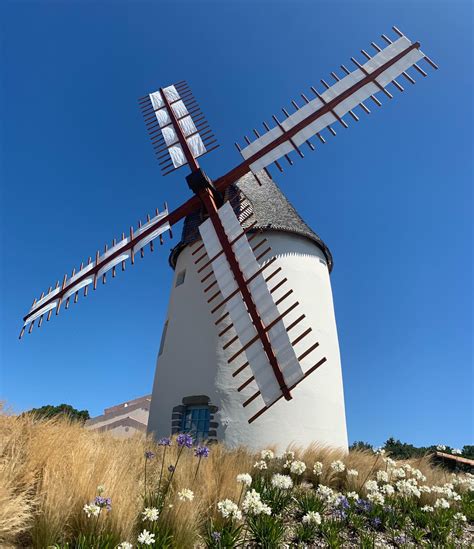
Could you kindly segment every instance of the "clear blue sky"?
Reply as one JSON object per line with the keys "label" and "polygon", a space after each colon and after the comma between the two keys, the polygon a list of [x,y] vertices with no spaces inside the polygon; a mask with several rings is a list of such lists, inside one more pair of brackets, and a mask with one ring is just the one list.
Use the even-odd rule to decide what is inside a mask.
{"label": "clear blue sky", "polygon": [[405,93],[394,92],[395,98],[360,119],[316,151],[275,179],[305,219],[326,241],[336,259],[332,280],[343,365],[349,438],[380,444],[391,435],[419,445],[441,442],[455,446],[472,443],[473,420],[472,397],[472,9],[470,1],[270,2],[12,2],[2,2],[1,175],[2,196],[1,313],[1,397],[17,411],[45,404],[67,402],[96,416],[106,406],[150,392],[172,274],[166,259],[172,241],[125,272],[19,343],[20,321],[34,297],[140,218],[167,200],[173,208],[189,196],[182,170],[163,179],[152,151],[136,99],[157,88],[187,78],[222,146],[201,162],[209,175],[216,177],[239,161],[233,143],[296,97],[340,66],[364,48],[397,25],[440,65],[440,70],[405,86]]}

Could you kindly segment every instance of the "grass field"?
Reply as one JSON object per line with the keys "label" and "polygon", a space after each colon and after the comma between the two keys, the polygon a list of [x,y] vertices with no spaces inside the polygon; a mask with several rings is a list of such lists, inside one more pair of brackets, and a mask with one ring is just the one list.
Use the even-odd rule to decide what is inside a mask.
{"label": "grass field", "polygon": [[62,420],[46,421],[4,414],[0,418],[0,547],[124,548],[137,547],[316,547],[458,547],[469,543],[473,517],[473,476],[456,475],[431,465],[429,457],[397,464],[382,453],[354,451],[347,454],[316,445],[304,449],[294,448],[284,456],[274,456],[271,451],[254,456],[244,449],[228,450],[218,443],[199,451],[186,437],[158,443],[139,438],[124,440],[86,430],[81,425]]}

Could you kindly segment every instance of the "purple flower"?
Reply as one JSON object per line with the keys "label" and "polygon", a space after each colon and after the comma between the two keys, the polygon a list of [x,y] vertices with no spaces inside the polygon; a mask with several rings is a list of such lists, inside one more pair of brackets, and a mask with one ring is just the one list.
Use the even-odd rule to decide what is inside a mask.
{"label": "purple flower", "polygon": [[177,438],[177,443],[179,447],[181,447],[185,446],[189,448],[193,446],[193,437],[187,434],[179,434]]}
{"label": "purple flower", "polygon": [[217,531],[213,531],[211,535],[212,537],[215,541],[219,541],[221,538],[221,533]]}
{"label": "purple flower", "polygon": [[337,509],[333,511],[333,516],[337,519],[341,520],[345,520],[347,516],[347,514],[346,512],[342,510]]}
{"label": "purple flower", "polygon": [[152,453],[154,452],[148,450],[148,451],[145,452],[145,458],[148,460],[150,460],[154,458],[155,457],[155,453]]}
{"label": "purple flower", "polygon": [[400,536],[396,536],[394,539],[394,542],[399,545],[405,544],[406,542],[407,541],[405,536],[401,535]]}
{"label": "purple flower", "polygon": [[97,496],[96,495],[94,504],[101,508],[106,508],[109,512],[111,509],[111,498],[106,498],[101,496]]}
{"label": "purple flower", "polygon": [[372,526],[377,529],[381,526],[381,522],[382,522],[380,518],[378,517],[374,517],[371,521]]}
{"label": "purple flower", "polygon": [[164,437],[159,439],[158,444],[160,446],[171,446],[171,439],[167,437]]}
{"label": "purple flower", "polygon": [[338,501],[338,505],[343,509],[349,509],[350,507],[349,501],[348,501],[347,497],[343,496],[341,496]]}
{"label": "purple flower", "polygon": [[197,446],[199,447],[195,448],[194,453],[195,456],[200,458],[205,457],[206,459],[209,455],[209,451],[210,452],[209,448],[204,446]]}
{"label": "purple flower", "polygon": [[168,466],[168,471],[171,473],[175,471],[175,466],[171,465]]}
{"label": "purple flower", "polygon": [[359,499],[357,502],[357,510],[360,512],[368,512],[371,510],[372,506],[370,502],[366,500],[362,499]]}

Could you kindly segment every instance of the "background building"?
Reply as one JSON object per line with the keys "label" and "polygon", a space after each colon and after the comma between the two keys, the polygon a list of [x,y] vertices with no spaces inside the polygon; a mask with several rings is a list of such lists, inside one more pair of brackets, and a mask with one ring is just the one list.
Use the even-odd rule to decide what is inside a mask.
{"label": "background building", "polygon": [[124,437],[130,437],[138,433],[145,434],[149,416],[151,394],[118,404],[104,409],[104,414],[86,421],[85,427],[92,430],[104,431],[108,431],[117,436]]}

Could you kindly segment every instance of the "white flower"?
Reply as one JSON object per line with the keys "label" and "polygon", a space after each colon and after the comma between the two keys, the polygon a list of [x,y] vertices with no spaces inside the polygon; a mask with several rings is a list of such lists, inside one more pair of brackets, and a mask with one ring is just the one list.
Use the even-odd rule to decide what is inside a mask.
{"label": "white flower", "polygon": [[244,498],[242,503],[242,507],[243,511],[247,514],[254,515],[264,514],[271,515],[271,509],[268,505],[264,504],[261,500],[260,494],[253,489],[250,489],[246,494]]}
{"label": "white flower", "polygon": [[357,470],[353,469],[348,469],[347,471],[347,475],[353,477],[358,477],[359,473]]}
{"label": "white flower", "polygon": [[316,490],[317,495],[322,499],[326,501],[331,501],[335,496],[334,492],[330,487],[323,485],[319,485],[317,489]]}
{"label": "white flower", "polygon": [[142,514],[145,520],[148,520],[153,522],[159,519],[159,511],[158,509],[154,507],[150,508],[146,507],[142,513]]}
{"label": "white flower", "polygon": [[261,458],[262,460],[266,460],[273,459],[274,457],[274,453],[272,450],[268,449],[265,449],[261,451]]}
{"label": "white flower", "polygon": [[252,482],[252,478],[250,474],[246,473],[242,473],[244,474],[238,474],[236,478],[237,482],[243,484],[247,486],[250,486]]}
{"label": "white flower", "polygon": [[97,494],[100,495],[104,493],[105,491],[105,486],[101,485],[98,485],[96,491],[97,489]]}
{"label": "white flower", "polygon": [[425,512],[433,512],[434,510],[434,508],[432,506],[426,505],[422,507],[421,506],[421,510]]}
{"label": "white flower", "polygon": [[467,522],[467,517],[461,513],[458,512],[453,516],[454,520],[462,522]]}
{"label": "white flower", "polygon": [[290,468],[290,472],[296,475],[300,475],[303,474],[306,469],[306,465],[304,462],[295,460],[291,463]]}
{"label": "white flower", "polygon": [[348,492],[346,495],[347,498],[356,501],[359,499],[359,494],[356,492]]}
{"label": "white flower", "polygon": [[130,543],[126,541],[124,541],[118,545],[116,549],[132,549],[133,547],[134,546]]}
{"label": "white flower", "polygon": [[383,460],[387,465],[390,468],[394,468],[396,465],[396,461],[389,457],[384,457]]}
{"label": "white flower", "polygon": [[406,480],[404,479],[397,482],[396,485],[397,489],[402,495],[407,496],[411,496],[420,497],[421,493],[419,489],[416,484],[416,480],[412,479]]}
{"label": "white flower", "polygon": [[390,484],[386,484],[381,487],[381,492],[383,492],[386,496],[390,496],[394,494],[395,490]]}
{"label": "white flower", "polygon": [[440,495],[444,496],[448,499],[455,501],[459,501],[462,497],[453,489],[454,485],[451,483],[446,483],[443,487],[437,486],[431,486],[431,492]]}
{"label": "white flower", "polygon": [[255,463],[253,467],[260,470],[265,470],[267,469],[267,465],[266,461],[262,460],[260,460]]}
{"label": "white flower", "polygon": [[380,470],[378,471],[377,472],[376,477],[379,482],[388,482],[389,480],[388,474],[386,471]]}
{"label": "white flower", "polygon": [[89,519],[91,516],[96,517],[99,515],[100,511],[100,507],[94,504],[85,504],[83,508],[83,510],[86,514]]}
{"label": "white flower", "polygon": [[293,461],[295,457],[295,453],[293,451],[287,450],[282,454],[281,459],[287,461]]}
{"label": "white flower", "polygon": [[378,491],[379,488],[376,480],[368,480],[365,484],[366,489],[369,491]]}
{"label": "white flower", "polygon": [[338,460],[332,462],[330,466],[336,472],[343,472],[345,469],[346,468],[344,463],[342,461]]}
{"label": "white flower", "polygon": [[371,491],[367,496],[367,499],[373,503],[383,505],[383,504],[385,500],[384,496],[379,492],[375,491]]}
{"label": "white flower", "polygon": [[320,525],[321,523],[321,517],[319,513],[313,511],[309,511],[308,513],[303,516],[302,521],[305,524],[311,524]]}
{"label": "white flower", "polygon": [[378,455],[383,456],[385,453],[386,452],[384,448],[383,447],[379,447],[379,448],[374,449],[374,453]]}
{"label": "white flower", "polygon": [[405,478],[406,476],[405,470],[404,469],[400,467],[392,470],[391,473],[394,478]]}
{"label": "white flower", "polygon": [[271,485],[276,488],[285,489],[291,489],[293,486],[293,482],[291,478],[287,475],[278,474],[274,474],[272,477],[271,481]]}
{"label": "white flower", "polygon": [[314,463],[313,470],[313,474],[317,476],[321,475],[323,470],[323,464],[320,462],[318,461]]}
{"label": "white flower", "polygon": [[439,444],[441,445],[437,445],[436,448],[437,450],[442,452],[446,450],[446,447],[447,446]]}
{"label": "white flower", "polygon": [[434,505],[435,509],[436,508],[448,509],[450,507],[450,503],[445,499],[444,498],[441,498],[437,499]]}
{"label": "white flower", "polygon": [[416,469],[412,469],[411,472],[412,476],[418,480],[418,481],[425,482],[426,480],[426,478],[420,470]]}
{"label": "white flower", "polygon": [[453,448],[451,452],[454,455],[460,455],[462,454],[462,450],[461,449]]}
{"label": "white flower", "polygon": [[225,499],[225,500],[218,502],[217,507],[223,518],[228,518],[230,517],[239,520],[242,518],[242,514],[238,507],[238,505],[229,499]]}
{"label": "white flower", "polygon": [[430,487],[426,485],[421,485],[423,486],[419,486],[419,489],[421,493],[431,493],[431,489]]}
{"label": "white flower", "polygon": [[147,530],[145,528],[139,535],[137,539],[139,543],[141,543],[145,545],[151,545],[155,543],[155,535]]}
{"label": "white flower", "polygon": [[191,489],[184,488],[177,494],[179,499],[182,501],[192,501],[194,498],[194,493]]}

